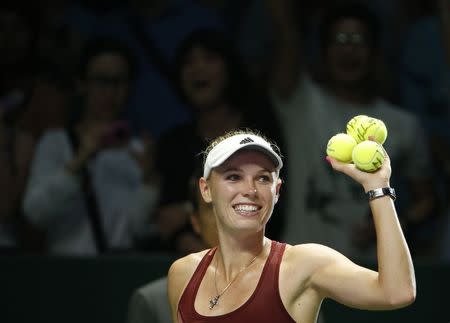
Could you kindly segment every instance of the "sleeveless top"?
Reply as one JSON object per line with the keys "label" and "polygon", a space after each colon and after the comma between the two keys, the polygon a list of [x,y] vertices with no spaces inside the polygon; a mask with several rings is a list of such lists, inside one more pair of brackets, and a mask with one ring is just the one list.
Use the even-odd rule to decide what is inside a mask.
{"label": "sleeveless top", "polygon": [[236,310],[226,314],[215,316],[205,316],[198,313],[195,309],[194,305],[196,297],[200,284],[205,273],[215,254],[216,248],[210,250],[203,258],[199,264],[183,293],[178,306],[178,318],[181,323],[204,323],[208,322],[236,323],[245,322],[274,323],[295,322],[284,307],[279,292],[278,280],[280,264],[285,248],[286,244],[272,241],[269,255],[267,259],[255,290],[248,300]]}

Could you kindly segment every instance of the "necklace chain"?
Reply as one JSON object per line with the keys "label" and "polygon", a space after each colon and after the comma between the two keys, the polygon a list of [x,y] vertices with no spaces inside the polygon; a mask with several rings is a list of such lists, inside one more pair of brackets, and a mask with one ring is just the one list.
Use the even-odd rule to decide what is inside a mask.
{"label": "necklace chain", "polygon": [[221,297],[228,289],[241,273],[252,265],[264,249],[264,243],[263,247],[259,253],[245,266],[240,270],[239,271],[235,276],[224,288],[221,292],[218,291],[217,282],[216,275],[217,277],[218,257],[216,259],[216,265],[214,273],[214,281],[216,292],[218,294],[209,300],[209,307],[211,310],[218,304]]}

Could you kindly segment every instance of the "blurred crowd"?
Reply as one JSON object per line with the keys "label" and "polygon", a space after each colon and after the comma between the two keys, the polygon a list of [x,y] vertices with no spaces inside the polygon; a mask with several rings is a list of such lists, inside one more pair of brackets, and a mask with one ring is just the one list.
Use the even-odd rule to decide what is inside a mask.
{"label": "blurred crowd", "polygon": [[46,254],[80,256],[158,252],[167,252],[182,255],[203,249],[207,245],[190,223],[194,208],[190,191],[191,179],[201,166],[203,150],[210,139],[236,128],[255,128],[277,143],[285,157],[284,182],[280,199],[268,226],[267,237],[292,243],[313,242],[326,244],[354,259],[376,260],[374,230],[364,192],[347,178],[334,175],[324,160],[327,140],[335,133],[345,131],[345,124],[352,116],[363,114],[383,119],[389,130],[385,145],[392,161],[399,216],[414,257],[434,262],[450,261],[450,88],[450,2],[446,0],[346,1],[308,0],[159,0],[101,1],[49,0],[37,3],[4,0],[0,8],[0,254]]}

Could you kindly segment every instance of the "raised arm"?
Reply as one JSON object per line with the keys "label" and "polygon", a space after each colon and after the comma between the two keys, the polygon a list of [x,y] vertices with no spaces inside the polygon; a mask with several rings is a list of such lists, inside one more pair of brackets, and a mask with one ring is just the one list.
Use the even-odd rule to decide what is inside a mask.
{"label": "raised arm", "polygon": [[295,1],[291,0],[266,0],[267,8],[271,15],[274,31],[275,50],[272,61],[272,74],[271,87],[281,99],[287,99],[295,89],[297,83],[301,72],[303,68],[301,56],[301,39],[298,26],[295,22],[294,14],[295,10]]}
{"label": "raised arm", "polygon": [[[355,264],[340,254],[328,248],[323,248],[319,251],[321,255],[316,270],[310,280],[311,286],[319,291],[323,297],[329,297],[346,305],[362,309],[392,309],[405,306],[415,301],[416,291],[414,269],[410,253],[398,220],[393,200],[388,195],[369,202],[374,220],[377,239],[378,272],[373,271]],[[382,168],[374,173],[367,173],[357,170],[353,164],[342,164],[330,158],[330,163],[334,170],[347,174],[361,184],[366,192],[377,188],[388,187],[391,171],[389,158],[387,158]]]}

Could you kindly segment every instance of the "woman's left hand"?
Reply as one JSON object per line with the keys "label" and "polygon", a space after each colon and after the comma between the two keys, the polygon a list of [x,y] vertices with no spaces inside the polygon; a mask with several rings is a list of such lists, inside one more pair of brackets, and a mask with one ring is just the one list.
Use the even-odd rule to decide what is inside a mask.
{"label": "woman's left hand", "polygon": [[327,156],[326,158],[334,170],[341,172],[349,176],[359,183],[363,186],[366,192],[373,189],[389,186],[390,179],[391,175],[391,168],[390,159],[385,150],[384,152],[385,158],[383,164],[377,171],[373,172],[367,172],[359,170],[353,163],[344,163],[337,160],[331,157]]}

